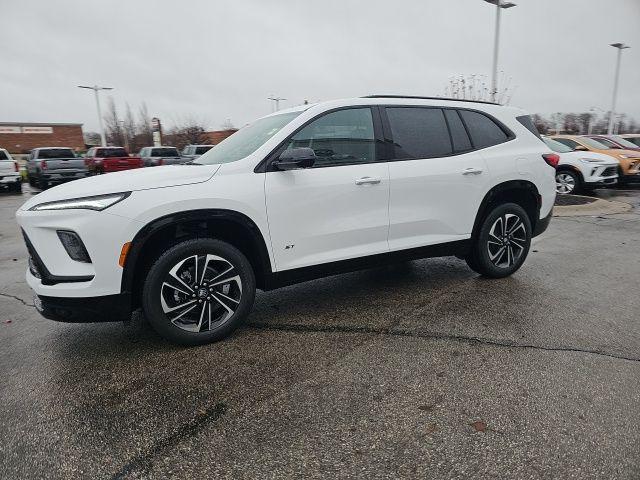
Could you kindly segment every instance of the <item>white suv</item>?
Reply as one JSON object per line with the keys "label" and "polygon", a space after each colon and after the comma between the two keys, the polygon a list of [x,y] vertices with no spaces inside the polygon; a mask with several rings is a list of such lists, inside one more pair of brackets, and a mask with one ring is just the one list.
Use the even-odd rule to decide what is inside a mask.
{"label": "white suv", "polygon": [[157,169],[141,169],[88,178],[48,190],[28,200],[16,214],[31,257],[27,280],[36,293],[36,304],[44,317],[64,321],[124,320],[139,306],[158,333],[175,342],[193,345],[217,340],[231,333],[250,312],[256,288],[267,290],[317,277],[379,265],[385,262],[446,255],[463,257],[474,271],[489,277],[505,277],[516,271],[526,259],[532,237],[547,229],[555,198],[555,166],[560,158],[545,146],[527,114],[519,109],[492,104],[421,97],[375,96],[305,105],[269,115],[245,127],[190,164]]}

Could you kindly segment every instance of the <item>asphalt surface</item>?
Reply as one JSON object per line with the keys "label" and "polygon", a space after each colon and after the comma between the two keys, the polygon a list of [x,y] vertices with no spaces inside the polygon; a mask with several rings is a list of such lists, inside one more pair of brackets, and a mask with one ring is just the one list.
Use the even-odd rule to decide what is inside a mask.
{"label": "asphalt surface", "polygon": [[179,348],[162,341],[139,316],[127,324],[61,324],[42,319],[32,307],[31,292],[25,282],[26,255],[13,215],[24,196],[0,194],[0,477],[7,478],[414,478],[640,478],[640,263],[640,189],[599,191],[598,196],[635,204],[633,211],[618,215],[554,218],[548,231],[536,240],[526,264],[513,277],[500,280],[482,280],[456,258],[425,260],[324,279],[258,295],[248,325],[223,342],[196,348]]}

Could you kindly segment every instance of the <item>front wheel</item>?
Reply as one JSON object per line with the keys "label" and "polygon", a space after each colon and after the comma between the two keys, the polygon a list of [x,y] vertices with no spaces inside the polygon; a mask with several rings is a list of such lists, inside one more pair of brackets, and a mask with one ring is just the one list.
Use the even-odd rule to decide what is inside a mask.
{"label": "front wheel", "polygon": [[195,345],[213,342],[225,337],[241,324],[251,310],[255,295],[255,277],[250,263],[240,251],[228,243],[212,239],[193,239],[175,245],[158,258],[149,271],[143,287],[142,304],[146,317],[157,332],[169,341],[185,345]]}
{"label": "front wheel", "polygon": [[474,237],[470,252],[466,259],[468,265],[471,269],[484,276],[492,278],[501,278],[511,275],[521,267],[527,256],[531,241],[531,223],[527,214],[523,208],[513,203],[507,203],[496,207],[485,217],[478,232]]}

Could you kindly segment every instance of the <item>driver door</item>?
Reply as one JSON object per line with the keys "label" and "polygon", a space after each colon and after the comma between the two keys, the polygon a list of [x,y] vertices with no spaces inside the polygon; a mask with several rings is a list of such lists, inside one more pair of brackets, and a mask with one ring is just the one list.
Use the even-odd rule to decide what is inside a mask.
{"label": "driver door", "polygon": [[269,166],[265,180],[265,193],[270,234],[277,270],[279,271],[388,252],[388,229],[389,171],[387,163],[378,161],[373,110],[367,106],[329,112],[312,121],[290,137],[283,149],[308,147],[313,149],[317,157],[313,167],[279,172]]}

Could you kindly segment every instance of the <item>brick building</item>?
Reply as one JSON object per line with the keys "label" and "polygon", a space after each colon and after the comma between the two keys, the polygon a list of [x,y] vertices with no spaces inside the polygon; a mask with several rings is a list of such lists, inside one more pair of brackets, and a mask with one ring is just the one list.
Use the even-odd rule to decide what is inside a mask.
{"label": "brick building", "polygon": [[82,128],[82,124],[72,123],[30,123],[8,122],[0,122],[0,147],[6,149],[12,154],[23,154],[28,153],[31,149],[39,147],[69,147],[77,151],[84,151],[85,147]]}
{"label": "brick building", "polygon": [[207,138],[207,143],[209,144],[216,145],[237,131],[237,129],[225,129],[227,130],[214,131],[206,132],[205,134]]}

